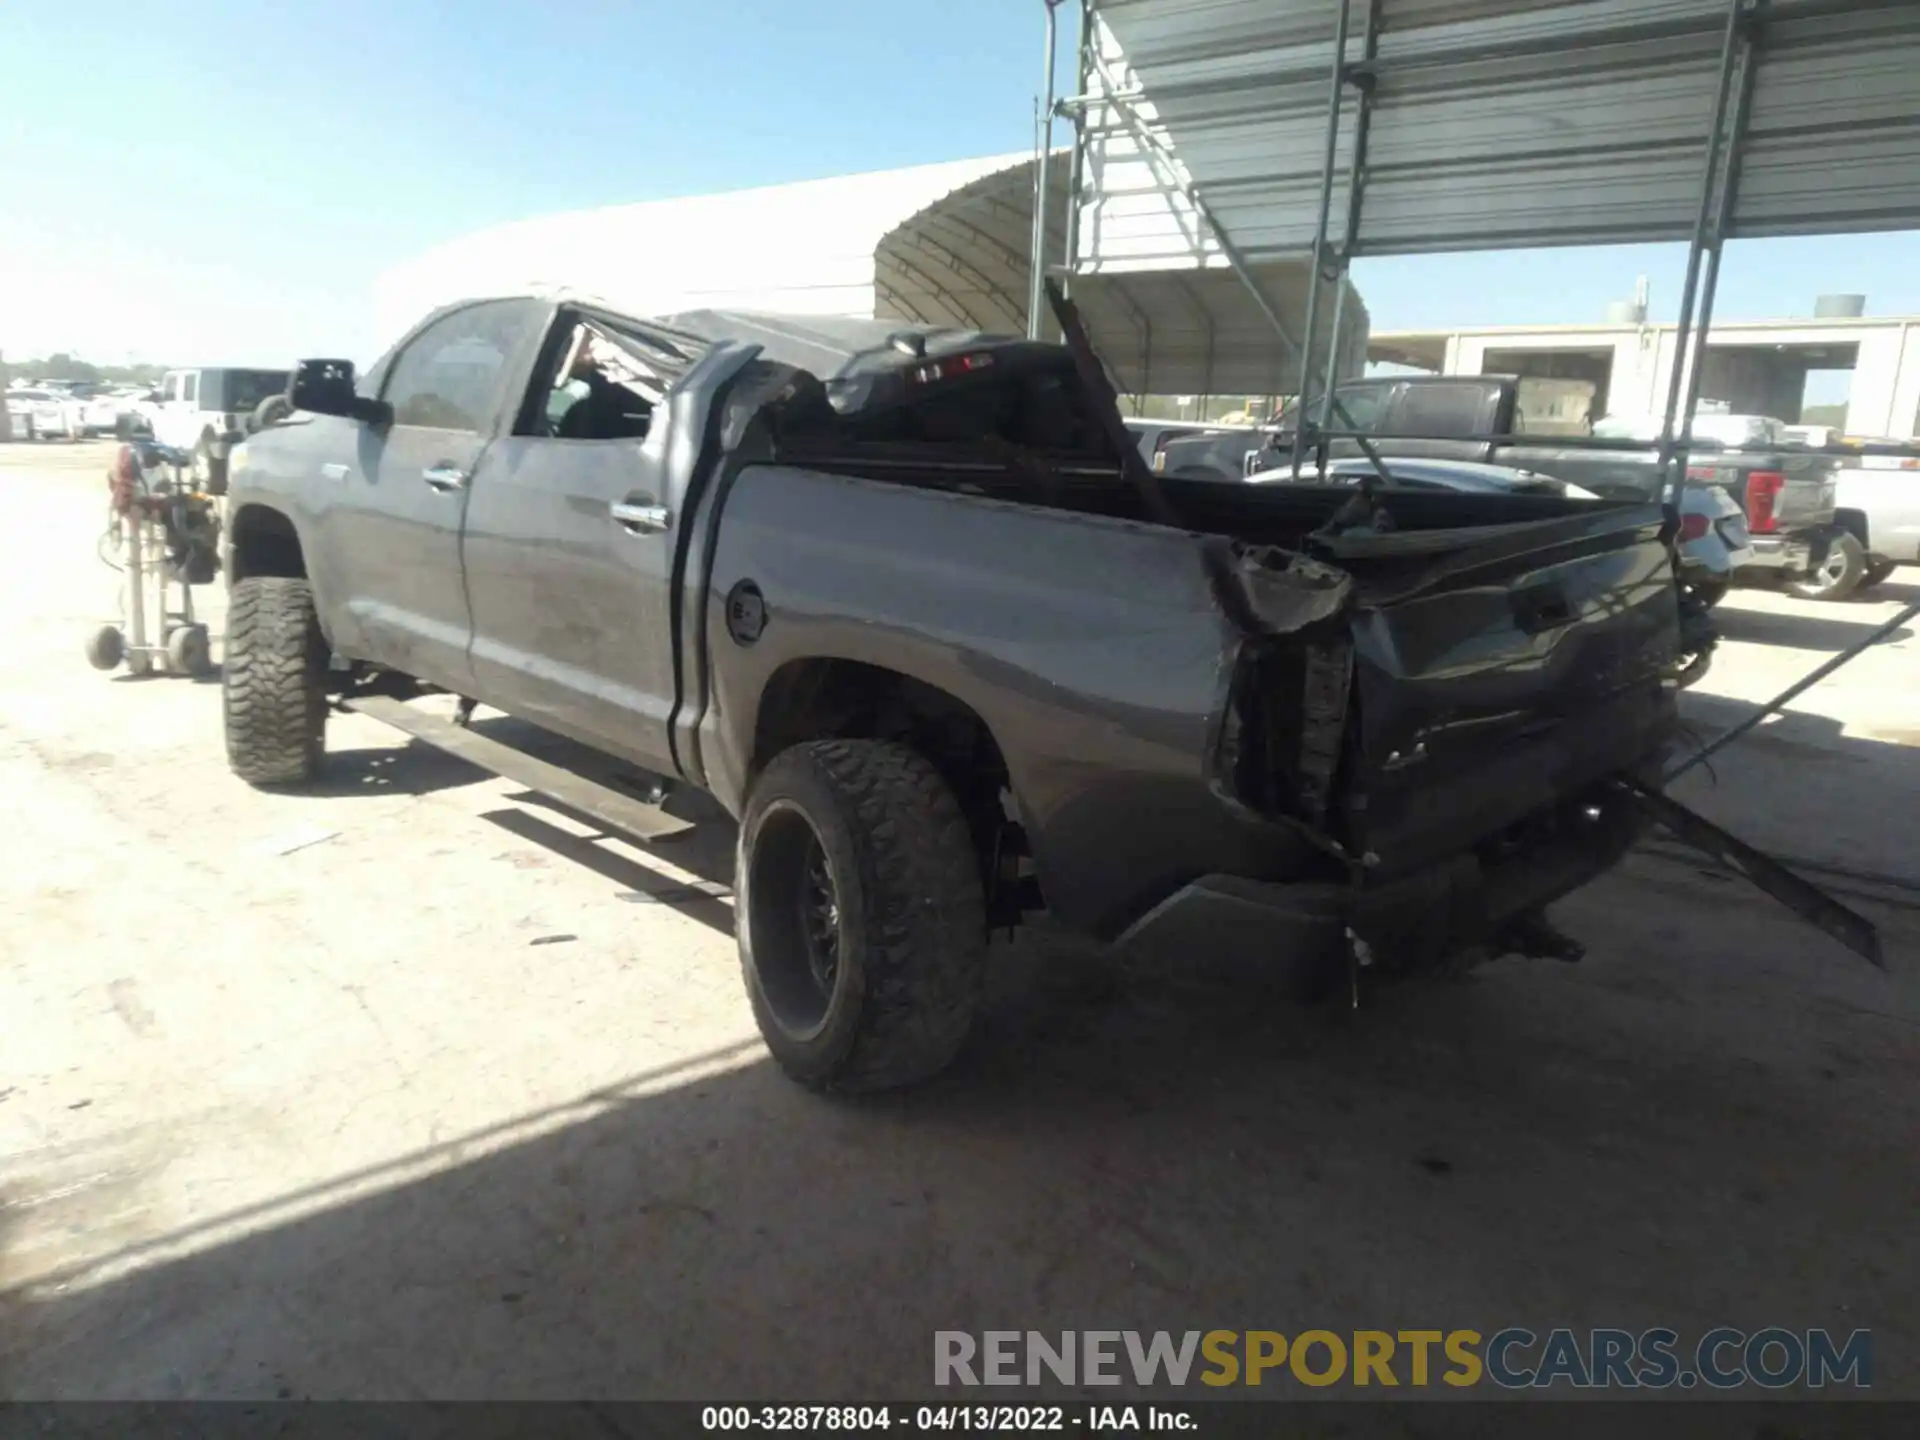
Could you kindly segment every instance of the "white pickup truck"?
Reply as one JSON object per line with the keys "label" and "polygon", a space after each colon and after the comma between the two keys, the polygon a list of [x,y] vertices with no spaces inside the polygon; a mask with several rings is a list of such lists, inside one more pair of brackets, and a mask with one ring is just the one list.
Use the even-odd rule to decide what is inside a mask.
{"label": "white pickup truck", "polygon": [[[1861,455],[1842,460],[1837,471],[1836,524],[1853,534],[1867,552],[1867,567],[1863,584],[1874,585],[1887,578],[1898,564],[1920,564],[1920,455]],[[1916,440],[1844,435],[1828,426],[1790,427],[1789,435],[1810,445],[1858,443],[1880,445],[1915,445]]]}
{"label": "white pickup truck", "polygon": [[264,399],[286,391],[290,372],[280,370],[210,367],[169,371],[164,376],[157,401],[150,406],[154,441],[188,452],[192,457],[192,475],[196,487],[214,494],[225,493],[229,452],[247,434],[247,421]]}

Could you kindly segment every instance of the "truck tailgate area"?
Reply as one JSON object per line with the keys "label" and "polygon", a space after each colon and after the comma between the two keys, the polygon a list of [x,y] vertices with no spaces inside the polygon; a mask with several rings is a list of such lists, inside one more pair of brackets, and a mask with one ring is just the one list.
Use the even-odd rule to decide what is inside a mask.
{"label": "truck tailgate area", "polygon": [[1674,693],[1662,679],[1675,657],[1679,602],[1656,510],[1614,508],[1574,535],[1463,566],[1415,596],[1361,607],[1352,618],[1357,745],[1343,794],[1344,822],[1354,845],[1377,856],[1383,874],[1431,863],[1613,773],[1634,767],[1666,741],[1676,722]]}

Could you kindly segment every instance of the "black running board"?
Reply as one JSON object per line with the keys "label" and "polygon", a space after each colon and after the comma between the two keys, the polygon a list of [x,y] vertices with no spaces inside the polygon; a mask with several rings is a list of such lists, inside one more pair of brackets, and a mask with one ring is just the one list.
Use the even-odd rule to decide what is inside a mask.
{"label": "black running board", "polygon": [[389,696],[365,695],[343,699],[340,706],[398,729],[414,738],[498,776],[516,782],[614,830],[649,842],[679,835],[696,828],[692,822],[669,815],[660,808],[611,787],[494,740],[443,717],[415,709],[406,702]]}

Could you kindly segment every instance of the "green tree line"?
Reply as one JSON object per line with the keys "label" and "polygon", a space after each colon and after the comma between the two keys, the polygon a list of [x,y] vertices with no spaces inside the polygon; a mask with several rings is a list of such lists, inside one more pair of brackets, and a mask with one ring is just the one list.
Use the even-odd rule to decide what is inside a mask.
{"label": "green tree line", "polygon": [[79,381],[120,384],[156,384],[167,368],[162,365],[98,365],[65,352],[57,352],[44,358],[8,359],[0,369],[13,378]]}

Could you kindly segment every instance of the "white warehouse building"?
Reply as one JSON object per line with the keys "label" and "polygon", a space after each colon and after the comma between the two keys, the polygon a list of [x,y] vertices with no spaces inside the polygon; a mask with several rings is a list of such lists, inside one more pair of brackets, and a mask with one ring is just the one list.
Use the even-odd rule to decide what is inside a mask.
{"label": "white warehouse building", "polygon": [[[1920,434],[1920,316],[1860,317],[1714,322],[1702,370],[1701,399],[1736,413],[1765,414],[1789,423],[1811,422],[1808,376],[1820,372],[1848,372],[1844,416],[1821,414],[1819,423],[1836,423],[1855,435],[1904,439]],[[1627,323],[1383,332],[1369,337],[1371,362],[1446,375],[1514,374],[1589,381],[1596,387],[1592,413],[1663,413],[1676,351],[1672,324]]]}

